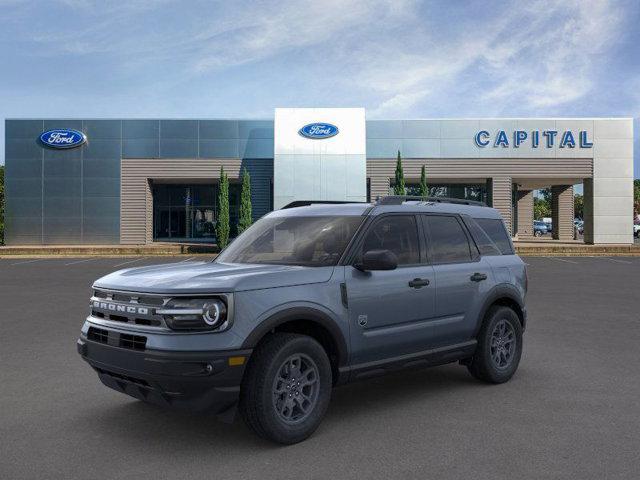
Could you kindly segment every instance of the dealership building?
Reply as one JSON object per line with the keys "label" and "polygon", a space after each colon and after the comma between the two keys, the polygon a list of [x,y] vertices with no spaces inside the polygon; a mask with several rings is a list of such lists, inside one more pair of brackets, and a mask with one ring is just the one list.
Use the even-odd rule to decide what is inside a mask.
{"label": "dealership building", "polygon": [[6,243],[10,245],[73,244],[147,244],[155,242],[215,242],[218,184],[222,167],[228,175],[230,183],[230,210],[232,226],[237,222],[242,172],[246,169],[251,179],[252,210],[254,219],[296,200],[372,201],[393,191],[396,156],[400,153],[409,194],[417,192],[422,166],[426,168],[430,194],[483,201],[499,210],[515,240],[532,239],[534,191],[549,187],[552,199],[553,237],[561,241],[574,239],[573,185],[582,184],[584,196],[584,242],[598,244],[624,244],[633,243],[633,120],[628,118],[547,118],[366,120],[364,108],[277,108],[273,120],[93,119],[9,119],[5,125]]}

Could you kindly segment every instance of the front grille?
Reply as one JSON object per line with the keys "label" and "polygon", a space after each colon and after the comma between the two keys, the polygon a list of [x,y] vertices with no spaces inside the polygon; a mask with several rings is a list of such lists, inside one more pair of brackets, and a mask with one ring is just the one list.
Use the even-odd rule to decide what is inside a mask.
{"label": "front grille", "polygon": [[167,328],[163,316],[155,313],[157,309],[162,307],[169,299],[161,296],[142,295],[134,293],[129,293],[113,292],[105,290],[94,290],[93,295],[90,302],[91,314],[94,317],[121,323],[137,325],[148,327]]}
{"label": "front grille", "polygon": [[[158,306],[162,306],[165,300],[161,297],[155,296],[141,295],[121,293],[113,293],[112,298],[114,301],[128,303],[136,303],[144,305]],[[100,292],[102,296],[97,298],[108,298],[108,294],[105,292]]]}
{"label": "front grille", "polygon": [[146,346],[147,337],[139,335],[131,335],[94,327],[90,327],[87,334],[88,340],[94,341],[99,343],[112,345],[134,350],[145,350]]}
{"label": "front grille", "polygon": [[143,336],[132,335],[126,334],[120,334],[119,344],[121,348],[125,348],[137,350],[144,350],[146,346],[146,342],[147,338]]}
{"label": "front grille", "polygon": [[90,327],[88,331],[87,338],[93,341],[106,344],[108,342],[108,338],[109,332],[106,330],[93,327]]}

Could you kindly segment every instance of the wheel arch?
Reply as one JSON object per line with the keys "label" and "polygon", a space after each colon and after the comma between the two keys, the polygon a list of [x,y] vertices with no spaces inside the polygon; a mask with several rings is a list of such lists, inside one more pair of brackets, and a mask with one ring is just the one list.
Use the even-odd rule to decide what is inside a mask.
{"label": "wheel arch", "polygon": [[340,372],[347,362],[348,358],[348,350],[345,336],[336,322],[329,314],[315,308],[298,306],[289,308],[275,313],[264,320],[248,335],[243,344],[242,348],[253,349],[269,335],[276,332],[283,332],[298,333],[310,336],[320,343],[327,352],[332,368],[334,383],[339,382]]}
{"label": "wheel arch", "polygon": [[523,331],[526,327],[526,322],[527,318],[525,305],[516,288],[512,285],[504,284],[496,287],[489,293],[478,316],[476,330],[473,335],[477,335],[489,309],[497,305],[509,307],[516,313],[520,321]]}

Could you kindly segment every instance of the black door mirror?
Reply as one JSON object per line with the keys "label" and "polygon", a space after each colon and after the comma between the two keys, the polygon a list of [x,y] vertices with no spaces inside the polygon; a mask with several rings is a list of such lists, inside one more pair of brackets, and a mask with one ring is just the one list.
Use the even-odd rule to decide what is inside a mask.
{"label": "black door mirror", "polygon": [[391,251],[383,249],[379,249],[375,250],[370,250],[364,253],[361,261],[355,264],[354,267],[362,271],[389,270],[393,270],[397,268],[398,262],[397,256]]}

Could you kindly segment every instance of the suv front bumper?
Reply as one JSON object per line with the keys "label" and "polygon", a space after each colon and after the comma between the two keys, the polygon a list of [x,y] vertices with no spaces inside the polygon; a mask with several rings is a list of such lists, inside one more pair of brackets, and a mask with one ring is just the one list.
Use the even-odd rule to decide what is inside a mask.
{"label": "suv front bumper", "polygon": [[77,351],[97,373],[103,384],[113,389],[144,401],[160,405],[185,409],[192,411],[211,411],[215,413],[221,413],[233,407],[238,400],[243,373],[252,350],[185,352],[150,350],[137,351],[92,341],[81,335],[77,342]]}

